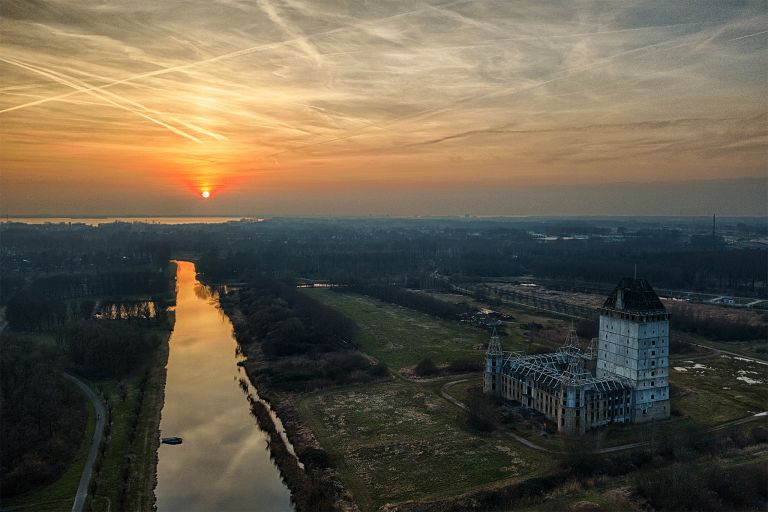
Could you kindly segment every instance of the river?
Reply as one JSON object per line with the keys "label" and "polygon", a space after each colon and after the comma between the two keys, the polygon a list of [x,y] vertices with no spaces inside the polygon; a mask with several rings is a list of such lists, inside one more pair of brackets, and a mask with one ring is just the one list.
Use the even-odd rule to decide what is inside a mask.
{"label": "river", "polygon": [[177,293],[175,326],[171,336],[165,397],[160,428],[162,437],[183,437],[182,445],[161,445],[158,454],[157,506],[160,512],[225,511],[247,511],[281,512],[293,510],[289,493],[270,457],[266,433],[261,430],[250,413],[249,404],[237,381],[244,375],[237,363],[242,358],[236,354],[236,344],[231,323],[218,306],[216,297],[197,280],[194,263],[179,261],[177,271]]}

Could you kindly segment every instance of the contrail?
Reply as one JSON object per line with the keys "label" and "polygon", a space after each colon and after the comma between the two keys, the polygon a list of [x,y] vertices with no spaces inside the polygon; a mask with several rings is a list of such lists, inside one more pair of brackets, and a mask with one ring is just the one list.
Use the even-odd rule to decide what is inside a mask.
{"label": "contrail", "polygon": [[[303,40],[334,34],[352,29],[362,28],[366,25],[383,22],[423,12],[429,9],[425,7],[390,16],[349,25],[283,41],[268,43],[230,52],[217,56],[189,63],[160,69],[113,81],[107,84],[89,87],[79,90],[46,98],[0,110],[0,114],[66,98],[77,94],[98,91],[118,85],[144,79],[181,71],[199,66],[237,57],[260,51],[278,48],[289,44],[298,43]],[[442,7],[471,2],[473,0],[458,0],[440,5]]]}
{"label": "contrail", "polygon": [[738,37],[731,39],[725,40],[728,42],[735,41],[752,37],[768,33],[768,30],[765,30],[758,32]]}
{"label": "contrail", "polygon": [[199,139],[173,126],[152,117],[140,111],[129,108],[106,97],[86,88],[71,82],[56,75],[19,62],[0,57],[0,61],[19,67],[43,76],[84,93],[88,94],[116,107],[136,114],[177,134],[195,142],[200,143]]}
{"label": "contrail", "polygon": [[[166,116],[174,122],[194,131],[208,136],[218,141],[229,140],[224,136],[162,112],[147,107],[124,96],[105,90],[100,90],[98,94],[103,94],[134,106],[144,111],[160,117]],[[25,63],[29,66],[34,67],[43,71],[57,75],[65,79],[79,83],[83,87],[87,88],[91,85],[74,77],[46,67]],[[86,71],[74,69],[75,73],[102,80],[109,80],[106,78]],[[18,62],[24,62],[18,59],[12,59]]]}
{"label": "contrail", "polygon": [[[103,101],[105,95],[110,97],[136,107],[139,111],[127,109],[136,114],[141,115],[141,111],[160,117],[165,115],[164,113],[147,107],[137,102],[109,91],[91,91],[87,94],[97,97]],[[16,63],[26,65],[28,70],[34,68],[44,73],[49,73],[45,76],[55,75],[63,80],[56,80],[63,84],[74,88],[73,83],[79,84],[79,89],[86,88],[88,84],[78,79],[52,69],[23,62],[17,59],[13,59]],[[175,117],[169,116],[174,122],[192,130],[220,141],[228,139],[224,136],[180,119]],[[80,72],[86,75],[90,75],[90,73],[84,72]],[[167,123],[160,126],[167,127]]]}
{"label": "contrail", "polygon": [[308,42],[307,36],[298,29],[287,22],[283,18],[276,7],[268,0],[260,0],[256,2],[273,23],[274,23],[289,36],[296,38],[297,44],[305,54],[311,58],[318,66],[322,64],[322,57],[315,47]]}
{"label": "contrail", "polygon": [[[574,74],[596,68],[607,64],[619,57],[669,43],[668,40],[620,52],[608,57],[599,62],[582,66],[578,68],[563,71],[558,73],[552,78],[526,86],[507,88],[481,95],[471,95],[457,100],[447,106],[431,109],[427,109],[393,119],[385,123],[362,128],[357,132],[303,145],[295,148],[291,148],[269,155],[274,156],[314,146],[326,144],[358,136],[372,128],[383,129],[400,122],[427,117],[451,110],[462,104],[496,96],[508,94],[513,95],[532,90],[569,77]],[[689,45],[689,43],[663,48],[668,49]]]}
{"label": "contrail", "polygon": [[[385,123],[364,127],[355,132],[324,140],[306,144],[293,148],[289,148],[267,156],[274,157],[282,154],[297,151],[309,147],[318,146],[349,139],[364,134],[372,128],[383,129],[404,121],[429,117],[450,110],[462,104],[496,96],[513,95],[529,91],[568,78],[572,75],[604,66],[617,58],[646,50],[665,51],[693,45],[695,42],[686,42],[664,47],[671,41],[663,41],[620,52],[605,58],[596,63],[584,65],[578,68],[562,71],[551,78],[528,86],[507,88],[478,96],[468,96],[460,99],[447,106],[431,109],[427,109],[411,114],[395,118]],[[730,41],[756,36],[768,32],[768,29],[729,40]]]}

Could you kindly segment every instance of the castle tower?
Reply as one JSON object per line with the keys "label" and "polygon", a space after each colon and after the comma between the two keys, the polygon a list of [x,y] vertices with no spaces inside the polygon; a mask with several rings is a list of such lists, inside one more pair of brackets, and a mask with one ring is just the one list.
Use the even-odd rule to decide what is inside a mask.
{"label": "castle tower", "polygon": [[598,377],[619,377],[629,381],[634,390],[629,404],[618,404],[619,408],[629,407],[631,422],[640,422],[670,417],[668,372],[669,358],[669,315],[650,284],[645,279],[623,278],[605,302],[601,310],[599,326],[598,355],[596,372]]}
{"label": "castle tower", "polygon": [[501,395],[502,386],[501,385],[503,358],[503,349],[499,337],[494,327],[488,346],[486,357],[486,364],[484,376],[484,392],[496,395]]}

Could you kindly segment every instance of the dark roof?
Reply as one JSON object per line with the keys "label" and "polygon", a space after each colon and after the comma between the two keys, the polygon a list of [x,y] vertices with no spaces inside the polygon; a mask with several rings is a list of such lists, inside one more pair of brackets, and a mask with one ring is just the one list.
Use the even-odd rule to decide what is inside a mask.
{"label": "dark roof", "polygon": [[652,312],[665,311],[665,307],[647,280],[634,278],[622,278],[603,305],[604,308],[625,311]]}

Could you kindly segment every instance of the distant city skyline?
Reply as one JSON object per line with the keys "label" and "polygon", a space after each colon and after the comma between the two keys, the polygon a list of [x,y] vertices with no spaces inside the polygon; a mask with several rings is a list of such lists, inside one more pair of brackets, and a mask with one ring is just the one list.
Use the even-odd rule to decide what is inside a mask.
{"label": "distant city skyline", "polygon": [[766,215],[768,116],[768,12],[764,2],[693,2],[551,3],[490,1],[404,2],[319,2],[264,0],[251,3],[198,1],[70,2],[5,1],[1,13],[4,36],[0,42],[0,214],[5,215],[251,215],[255,214],[354,215]]}

